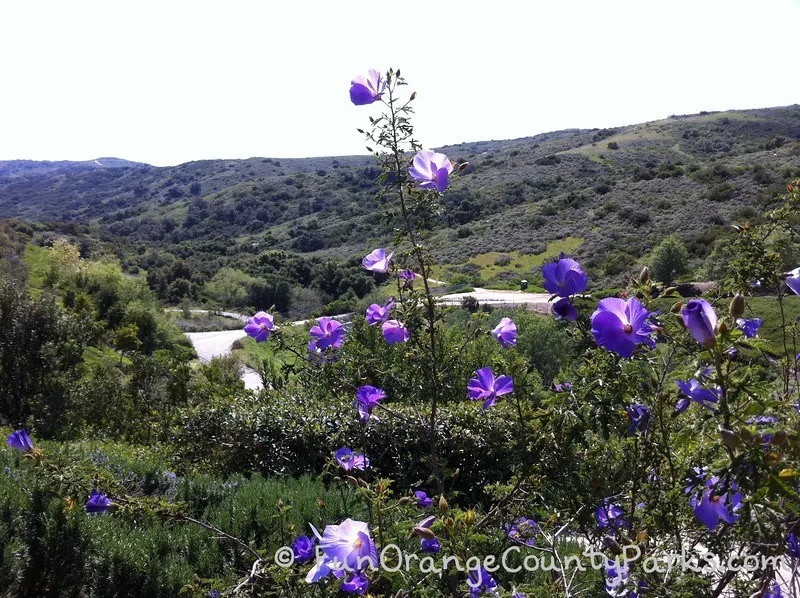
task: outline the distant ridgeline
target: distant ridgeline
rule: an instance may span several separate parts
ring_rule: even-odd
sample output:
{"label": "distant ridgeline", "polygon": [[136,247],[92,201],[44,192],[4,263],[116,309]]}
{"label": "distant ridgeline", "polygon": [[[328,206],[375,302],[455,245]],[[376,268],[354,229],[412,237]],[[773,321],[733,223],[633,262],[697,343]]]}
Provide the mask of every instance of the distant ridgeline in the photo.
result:
{"label": "distant ridgeline", "polygon": [[[747,221],[771,205],[790,179],[800,177],[800,105],[786,107],[671,117],[661,121],[602,130],[565,130],[516,140],[464,143],[440,149],[454,161],[472,163],[445,194],[441,214],[427,241],[442,265],[439,275],[473,283],[510,285],[527,276],[535,286],[538,266],[554,251],[565,249],[577,256],[599,286],[617,285],[668,235],[676,232],[688,250],[693,270],[703,267],[717,240],[728,234],[729,224]],[[390,244],[396,221],[382,217],[383,207],[374,199],[378,169],[370,156],[296,159],[207,160],[160,168],[113,158],[82,162],[0,161],[0,217],[61,224],[47,226],[58,234],[75,235],[89,249],[98,244],[119,254],[125,268],[159,272],[180,260],[204,280],[228,264],[262,276],[263,270],[246,263],[299,253],[319,264],[328,259],[357,261],[371,247]]]}

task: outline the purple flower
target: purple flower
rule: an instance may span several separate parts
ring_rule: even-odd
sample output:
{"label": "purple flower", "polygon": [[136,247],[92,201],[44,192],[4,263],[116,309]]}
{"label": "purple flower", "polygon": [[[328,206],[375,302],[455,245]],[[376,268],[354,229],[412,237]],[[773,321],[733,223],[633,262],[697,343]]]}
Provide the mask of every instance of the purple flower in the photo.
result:
{"label": "purple flower", "polygon": [[370,69],[367,76],[357,76],[351,81],[350,98],[353,104],[358,105],[365,105],[370,104],[380,99],[385,88],[386,84],[379,71],[375,69]]}
{"label": "purple flower", "polygon": [[768,426],[773,425],[779,423],[779,418],[775,416],[762,415],[760,416],[752,416],[746,420],[746,424],[753,424],[761,426]]}
{"label": "purple flower", "polygon": [[361,424],[367,423],[373,411],[380,401],[386,398],[385,392],[381,389],[368,385],[364,385],[357,389],[356,394],[356,404],[359,414],[359,420]]}
{"label": "purple flower", "polygon": [[536,542],[536,535],[540,530],[538,523],[534,520],[529,518],[521,517],[515,520],[511,525],[507,525],[506,528],[509,539],[529,547],[533,547]]}
{"label": "purple flower", "polygon": [[390,311],[394,306],[394,299],[389,299],[385,305],[381,306],[377,304],[372,304],[367,308],[366,315],[366,321],[370,326],[387,321],[390,317]]}
{"label": "purple flower", "polygon": [[299,564],[308,562],[314,558],[314,550],[315,540],[305,535],[301,535],[296,538],[293,543],[292,548],[295,562]]}
{"label": "purple flower", "polygon": [[693,378],[688,381],[680,380],[675,380],[676,385],[679,387],[681,393],[684,397],[676,404],[675,413],[681,413],[685,411],[692,401],[712,411],[716,410],[712,404],[718,403],[721,392],[719,388],[712,390],[703,387],[697,379]]}
{"label": "purple flower", "polygon": [[113,502],[102,493],[93,489],[89,498],[86,504],[86,509],[87,513],[103,513],[107,511]]}
{"label": "purple flower", "polygon": [[217,590],[210,590],[208,594],[207,598],[221,598],[221,593]]}
{"label": "purple flower", "polygon": [[748,319],[740,318],[736,320],[737,328],[741,329],[746,338],[752,338],[756,336],[763,323],[763,320],[756,318]]}
{"label": "purple flower", "polygon": [[552,304],[552,312],[557,319],[559,320],[576,321],[579,315],[577,310],[573,305],[569,298],[564,297]]}
{"label": "purple flower", "polygon": [[650,408],[643,404],[635,404],[626,407],[626,412],[630,422],[628,430],[631,435],[634,435],[638,432],[646,433],[650,421],[651,413]]}
{"label": "purple flower", "polygon": [[691,334],[698,342],[706,346],[711,346],[715,344],[716,340],[716,334],[717,316],[712,306],[706,301],[702,299],[693,299],[686,304],[681,311],[684,323]]}
{"label": "purple flower", "polygon": [[363,453],[355,453],[348,447],[342,447],[336,451],[335,458],[338,463],[345,471],[360,470],[364,470],[370,466],[369,460]]}
{"label": "purple flower", "polygon": [[421,188],[426,189],[435,189],[441,193],[447,188],[449,181],[449,176],[454,167],[446,155],[429,150],[421,150],[415,155],[412,165],[409,169],[409,173],[411,178],[419,182]]}
{"label": "purple flower", "polygon": [[378,273],[386,273],[389,268],[389,263],[394,253],[393,251],[387,255],[385,248],[378,248],[373,251],[362,259],[362,264],[366,270]]}
{"label": "purple flower", "polygon": [[416,278],[416,273],[408,269],[404,269],[399,275],[403,288],[413,288],[413,283]]}
{"label": "purple flower", "polygon": [[322,557],[309,572],[306,578],[306,583],[314,583],[327,576],[337,570],[360,571],[371,565],[378,566],[378,559],[376,547],[370,535],[367,523],[353,520],[348,518],[338,525],[327,525],[322,535],[312,526],[315,535],[318,539]]}
{"label": "purple flower", "polygon": [[499,588],[497,583],[485,568],[481,567],[478,569],[468,571],[467,583],[470,589],[469,594],[471,598],[476,598],[485,594],[499,596]]}
{"label": "purple flower", "polygon": [[248,322],[244,328],[245,333],[249,336],[253,337],[257,343],[264,342],[269,338],[270,333],[274,327],[274,319],[272,315],[262,311],[260,311],[252,317],[248,319]]}
{"label": "purple flower", "polygon": [[340,587],[341,590],[347,593],[362,595],[366,594],[369,586],[369,579],[361,572],[352,572],[342,583]]}
{"label": "purple flower", "polygon": [[429,529],[436,519],[436,516],[429,516],[422,520],[416,527],[418,528]]}
{"label": "purple flower", "polygon": [[588,279],[578,263],[574,259],[563,257],[563,253],[562,256],[557,263],[550,263],[545,265],[542,272],[544,280],[544,286],[547,291],[552,294],[564,298],[580,293],[586,290]]}
{"label": "purple flower", "polygon": [[554,385],[555,392],[559,392],[558,393],[567,391],[572,388],[573,385],[569,382],[565,382],[563,383],[558,383],[554,384]]}
{"label": "purple flower", "polygon": [[741,506],[742,500],[741,494],[737,492],[728,501],[728,493],[720,495],[716,494],[714,488],[708,488],[703,493],[702,498],[698,504],[694,507],[694,515],[705,525],[710,529],[714,529],[721,520],[731,524],[735,523],[738,519],[738,515],[733,512]]}
{"label": "purple flower", "polygon": [[20,429],[10,434],[7,440],[7,444],[13,448],[25,452],[29,452],[33,450],[34,446],[30,438],[24,429]]}
{"label": "purple flower", "polygon": [[783,595],[780,586],[777,581],[773,579],[769,589],[762,595],[762,598],[783,598]]}
{"label": "purple flower", "polygon": [[786,538],[787,548],[786,550],[788,555],[793,558],[800,558],[800,544],[798,543],[798,539],[794,533],[789,533]]}
{"label": "purple flower", "polygon": [[410,334],[404,324],[396,320],[389,320],[382,325],[382,333],[387,343],[392,344],[400,343],[408,341],[410,337]]}
{"label": "purple flower", "polygon": [[467,387],[468,395],[472,400],[484,400],[483,409],[485,410],[491,407],[496,403],[497,397],[507,394],[513,391],[513,381],[511,377],[506,375],[500,375],[496,379],[490,367],[483,367],[476,371],[476,377],[470,380]]}
{"label": "purple flower", "polygon": [[785,282],[788,287],[796,294],[800,295],[800,266],[791,271],[786,274]]}
{"label": "purple flower", "polygon": [[595,512],[595,516],[599,530],[617,530],[630,525],[624,516],[624,512],[620,506],[613,503],[610,498],[606,498],[600,504]]}
{"label": "purple flower", "polygon": [[415,495],[417,499],[417,503],[419,507],[424,508],[428,508],[432,506],[433,502],[433,498],[427,496],[427,494],[423,491],[420,490],[415,492]]}
{"label": "purple flower", "polygon": [[517,328],[514,322],[510,318],[504,317],[500,321],[496,327],[492,330],[491,334],[500,344],[505,350],[516,345],[517,339]]}
{"label": "purple flower", "polygon": [[327,317],[322,317],[317,320],[317,324],[310,329],[310,335],[316,349],[323,351],[330,347],[339,348],[343,342],[343,326],[337,321]]}
{"label": "purple flower", "polygon": [[629,567],[627,562],[607,559],[605,570],[607,578],[605,584],[605,588],[607,593],[613,596],[627,596],[624,587],[629,577]]}
{"label": "purple flower", "polygon": [[521,592],[516,591],[512,594],[511,598],[526,598],[525,594]]}
{"label": "purple flower", "polygon": [[632,297],[626,301],[619,298],[610,298],[602,299],[598,304],[598,308],[591,317],[592,333],[598,345],[625,358],[631,357],[636,346],[642,342],[652,347],[655,343],[650,337],[652,330],[652,325],[648,323],[649,313],[636,298]]}
{"label": "purple flower", "polygon": [[440,550],[440,544],[437,538],[421,538],[421,552],[426,553],[438,553]]}

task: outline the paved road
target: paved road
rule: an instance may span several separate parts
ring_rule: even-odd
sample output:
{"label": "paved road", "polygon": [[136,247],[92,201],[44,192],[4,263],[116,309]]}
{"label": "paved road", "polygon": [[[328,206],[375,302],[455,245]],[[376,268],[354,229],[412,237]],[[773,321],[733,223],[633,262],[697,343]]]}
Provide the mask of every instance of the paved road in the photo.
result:
{"label": "paved road", "polygon": [[[245,336],[243,329],[235,330],[192,333],[186,333],[196,351],[201,362],[206,363],[215,357],[230,355],[232,343]],[[245,366],[241,375],[246,387],[251,390],[260,390],[263,386],[260,376],[255,370]]]}

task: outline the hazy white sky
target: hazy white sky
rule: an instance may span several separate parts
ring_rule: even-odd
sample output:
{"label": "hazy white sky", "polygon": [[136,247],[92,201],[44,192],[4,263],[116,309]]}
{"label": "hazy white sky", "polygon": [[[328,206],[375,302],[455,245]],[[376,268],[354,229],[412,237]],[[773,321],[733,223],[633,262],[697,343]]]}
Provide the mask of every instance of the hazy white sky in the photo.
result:
{"label": "hazy white sky", "polygon": [[0,5],[0,116],[0,159],[90,159],[108,155],[165,166],[205,158],[296,157],[366,153],[356,127],[364,127],[374,107],[354,107],[348,100],[349,80],[370,68],[399,67],[417,93],[417,135],[427,148],[466,141],[515,138],[563,128],[590,128],[629,124],[700,111],[785,105],[800,102],[796,31],[800,18],[800,0],[650,0],[622,1],[512,0],[441,2],[363,0],[290,1],[51,1],[1,0]]}

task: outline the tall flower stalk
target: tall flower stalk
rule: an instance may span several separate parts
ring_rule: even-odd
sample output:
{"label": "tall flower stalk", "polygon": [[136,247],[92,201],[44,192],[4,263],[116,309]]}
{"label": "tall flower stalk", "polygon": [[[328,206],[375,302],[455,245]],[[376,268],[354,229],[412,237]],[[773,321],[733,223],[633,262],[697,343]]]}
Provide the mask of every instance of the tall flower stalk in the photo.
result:
{"label": "tall flower stalk", "polygon": [[[432,215],[440,194],[446,186],[452,167],[447,160],[447,168],[435,162],[437,154],[430,152],[421,152],[421,145],[413,138],[413,128],[410,118],[413,113],[412,103],[416,93],[401,98],[400,90],[407,85],[399,70],[390,69],[386,74],[385,81],[376,87],[382,90],[379,100],[385,107],[384,113],[378,118],[369,117],[373,129],[366,132],[360,129],[370,144],[367,149],[378,157],[382,172],[378,180],[380,186],[379,198],[388,192],[396,194],[403,226],[403,235],[411,247],[407,253],[415,261],[422,283],[422,303],[426,329],[428,357],[425,361],[426,382],[431,394],[431,409],[428,424],[431,471],[440,493],[443,489],[442,474],[438,461],[437,446],[437,411],[441,396],[442,369],[439,357],[439,342],[437,330],[435,300],[432,294],[429,280],[431,259],[420,241],[420,229]],[[420,182],[419,189],[414,188],[409,171],[411,152],[419,152],[431,167],[431,181]],[[418,181],[422,174],[416,168],[413,175]],[[423,162],[418,159],[412,168]],[[436,173],[442,173],[437,183]],[[372,144],[378,146],[380,150],[373,149]]]}

